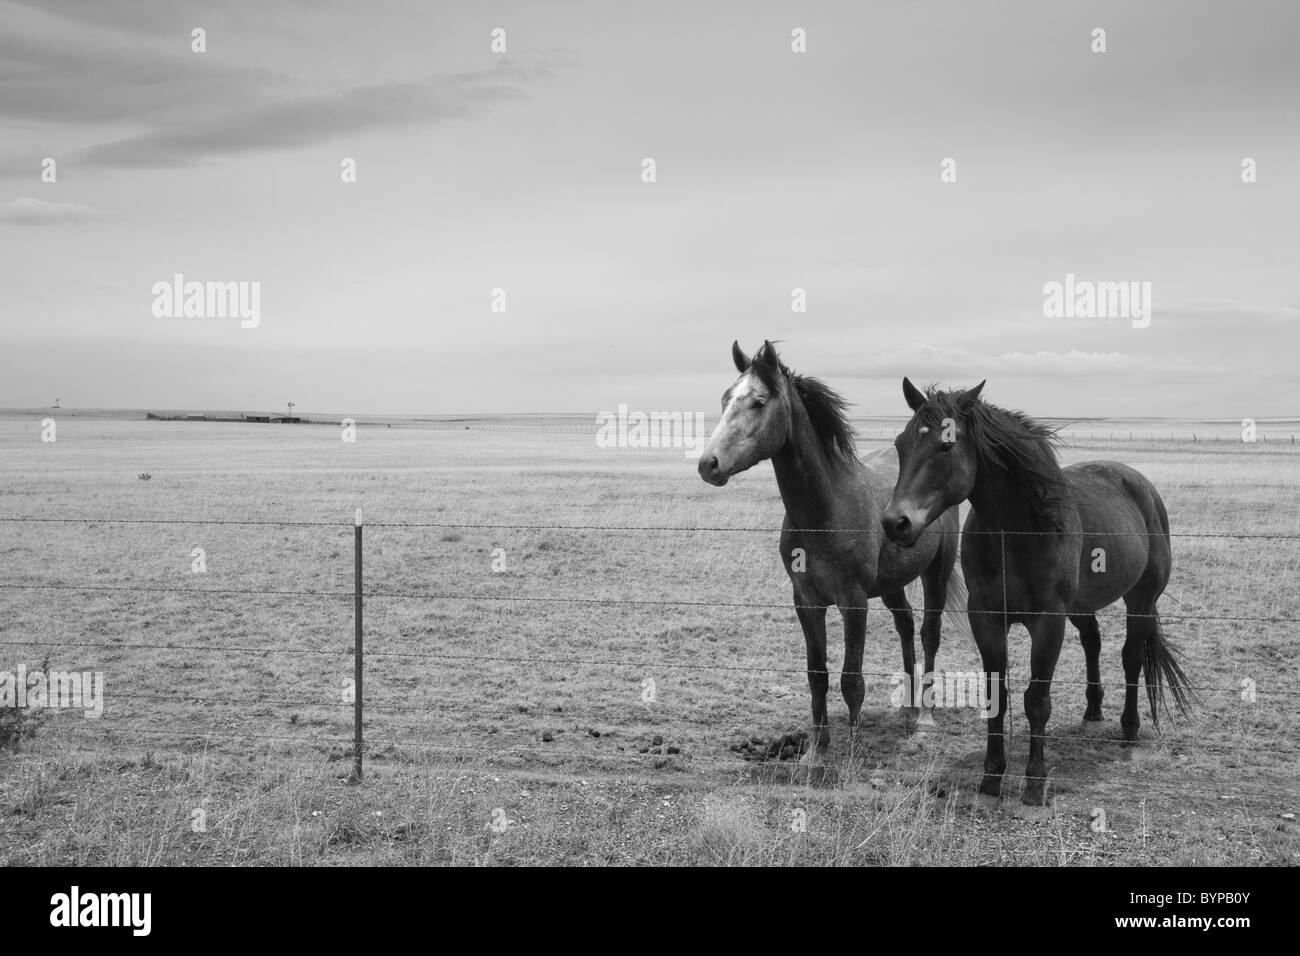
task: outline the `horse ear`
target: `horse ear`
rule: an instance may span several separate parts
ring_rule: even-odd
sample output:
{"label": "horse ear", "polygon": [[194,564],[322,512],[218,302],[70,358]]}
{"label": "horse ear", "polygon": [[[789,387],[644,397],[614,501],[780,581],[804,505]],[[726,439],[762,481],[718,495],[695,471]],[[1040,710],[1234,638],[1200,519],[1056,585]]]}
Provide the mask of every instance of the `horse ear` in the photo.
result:
{"label": "horse ear", "polygon": [[737,341],[733,341],[732,352],[733,361],[738,371],[742,373],[746,372],[751,364],[750,360],[741,349]]}
{"label": "horse ear", "polygon": [[982,380],[977,386],[964,392],[962,396],[962,402],[966,405],[972,405],[978,401],[981,392],[987,380]]}
{"label": "horse ear", "polygon": [[911,383],[909,378],[905,377],[903,380],[903,393],[906,401],[910,409],[915,412],[925,403],[925,396]]}
{"label": "horse ear", "polygon": [[770,341],[765,340],[763,346],[755,355],[754,360],[764,365],[772,367],[777,367],[780,363],[774,346]]}

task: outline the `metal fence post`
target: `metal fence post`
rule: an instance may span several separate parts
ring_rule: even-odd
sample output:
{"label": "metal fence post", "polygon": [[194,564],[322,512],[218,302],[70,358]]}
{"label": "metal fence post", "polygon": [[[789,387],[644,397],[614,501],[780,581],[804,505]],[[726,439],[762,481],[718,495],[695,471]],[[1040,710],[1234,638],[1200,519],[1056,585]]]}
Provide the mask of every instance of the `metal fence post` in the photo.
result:
{"label": "metal fence post", "polygon": [[363,525],[361,508],[357,508],[355,515],[354,542],[354,622],[355,626],[354,645],[354,757],[352,777],[353,782],[360,782],[363,775],[363,604],[362,577],[362,541]]}

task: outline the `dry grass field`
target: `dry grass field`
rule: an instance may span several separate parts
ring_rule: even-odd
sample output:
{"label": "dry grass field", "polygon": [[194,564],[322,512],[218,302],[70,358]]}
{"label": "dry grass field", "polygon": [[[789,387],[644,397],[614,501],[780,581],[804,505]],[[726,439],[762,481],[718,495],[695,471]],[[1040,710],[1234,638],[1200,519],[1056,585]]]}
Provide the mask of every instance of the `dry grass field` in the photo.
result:
{"label": "dry grass field", "polygon": [[[1122,614],[1102,613],[1106,722],[1099,736],[1083,736],[1083,658],[1071,628],[1053,689],[1052,812],[1024,814],[1017,800],[1028,742],[1021,703],[1028,639],[1012,631],[1012,738],[1002,806],[972,801],[984,755],[983,724],[972,710],[940,710],[938,733],[915,735],[888,699],[898,640],[883,608],[870,613],[864,722],[853,742],[833,676],[831,769],[809,780],[789,760],[759,759],[767,742],[804,728],[809,713],[802,640],[775,545],[783,510],[767,463],[718,490],[702,483],[682,450],[598,449],[589,431],[362,426],[355,444],[340,441],[340,428],[60,418],[57,444],[41,443],[38,416],[0,418],[0,517],[59,521],[0,521],[0,669],[102,670],[106,680],[104,717],[32,711],[0,754],[0,862],[15,864],[917,864],[1294,864],[1300,861],[1295,814],[1300,786],[1300,681],[1295,630],[1300,540],[1209,538],[1210,533],[1300,535],[1300,449],[1289,443],[1081,439],[1063,449],[1066,461],[1114,457],[1148,474],[1166,498],[1175,534],[1175,567],[1162,612],[1200,699],[1195,717],[1152,724],[1144,710],[1141,745],[1120,746]],[[351,785],[352,511],[365,515],[367,776]],[[978,670],[973,642],[945,621],[941,670]],[[838,616],[831,612],[831,668],[842,654]],[[193,572],[194,548],[204,549],[206,573]],[[867,429],[862,451],[881,445]]]}

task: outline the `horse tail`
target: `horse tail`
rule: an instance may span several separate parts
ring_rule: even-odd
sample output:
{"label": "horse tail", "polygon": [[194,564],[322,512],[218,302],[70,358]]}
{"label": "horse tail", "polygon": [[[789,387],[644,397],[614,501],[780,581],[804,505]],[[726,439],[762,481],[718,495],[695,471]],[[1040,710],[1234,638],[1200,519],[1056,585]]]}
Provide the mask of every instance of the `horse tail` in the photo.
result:
{"label": "horse tail", "polygon": [[968,590],[961,570],[960,559],[954,565],[947,579],[944,610],[945,616],[952,625],[969,639],[973,641],[973,633],[970,627],[967,611],[968,599]]}
{"label": "horse tail", "polygon": [[1154,626],[1146,640],[1143,670],[1153,723],[1158,725],[1158,704],[1168,710],[1163,688],[1168,687],[1180,714],[1188,714],[1195,697],[1193,689],[1181,666],[1182,655],[1165,639],[1159,615],[1155,611]]}

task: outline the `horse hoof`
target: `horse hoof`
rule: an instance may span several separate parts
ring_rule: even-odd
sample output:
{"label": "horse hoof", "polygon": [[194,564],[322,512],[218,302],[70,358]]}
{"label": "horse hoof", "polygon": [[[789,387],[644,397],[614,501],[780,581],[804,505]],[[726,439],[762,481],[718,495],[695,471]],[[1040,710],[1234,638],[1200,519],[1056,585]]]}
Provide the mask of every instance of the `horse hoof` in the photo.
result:
{"label": "horse hoof", "polygon": [[996,800],[1000,798],[1000,794],[1002,782],[1002,775],[995,776],[987,773],[982,780],[979,790],[980,795],[990,797]]}
{"label": "horse hoof", "polygon": [[998,809],[1000,805],[1000,797],[982,792],[976,794],[975,805],[984,809],[992,811]]}
{"label": "horse hoof", "polygon": [[1049,805],[1028,804],[1022,801],[1021,805],[1016,808],[1013,814],[1016,818],[1032,822],[1042,822],[1052,819],[1054,815],[1054,809]]}
{"label": "horse hoof", "polygon": [[938,725],[931,710],[924,710],[919,713],[916,720],[915,731],[919,733],[933,732],[938,730]]}
{"label": "horse hoof", "polygon": [[1047,804],[1045,783],[1041,780],[1027,780],[1025,789],[1021,799],[1022,804],[1028,807],[1042,807]]}

